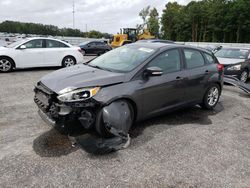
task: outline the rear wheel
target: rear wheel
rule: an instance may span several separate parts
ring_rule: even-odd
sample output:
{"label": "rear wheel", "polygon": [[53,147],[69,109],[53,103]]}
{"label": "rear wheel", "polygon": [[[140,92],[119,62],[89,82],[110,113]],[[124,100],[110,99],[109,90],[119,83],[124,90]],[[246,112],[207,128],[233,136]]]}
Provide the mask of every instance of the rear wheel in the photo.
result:
{"label": "rear wheel", "polygon": [[75,58],[71,56],[68,56],[64,58],[62,62],[62,66],[64,67],[68,67],[72,66],[76,64],[76,62]]}
{"label": "rear wheel", "polygon": [[0,72],[9,72],[13,70],[14,66],[14,65],[13,61],[9,58],[5,57],[1,57],[0,60]]}
{"label": "rear wheel", "polygon": [[218,84],[212,84],[207,90],[203,98],[203,103],[200,105],[205,109],[213,109],[217,104],[218,103],[221,91],[221,90]]}
{"label": "rear wheel", "polygon": [[244,69],[241,73],[239,78],[240,80],[240,81],[245,83],[247,80],[249,76],[249,71],[246,69]]}

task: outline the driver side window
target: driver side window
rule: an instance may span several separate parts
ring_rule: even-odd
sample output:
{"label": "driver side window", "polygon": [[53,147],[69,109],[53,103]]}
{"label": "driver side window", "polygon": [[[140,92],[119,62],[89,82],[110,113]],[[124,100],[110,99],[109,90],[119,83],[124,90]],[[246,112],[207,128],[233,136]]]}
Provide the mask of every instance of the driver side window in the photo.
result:
{"label": "driver side window", "polygon": [[43,48],[43,40],[41,39],[35,39],[37,40],[32,40],[24,44],[25,45],[27,49],[36,48]]}
{"label": "driver side window", "polygon": [[180,55],[178,49],[173,49],[175,50],[169,50],[164,52],[159,55],[148,64],[148,67],[158,67],[162,69],[164,74],[174,72],[180,71],[181,69],[181,64]]}

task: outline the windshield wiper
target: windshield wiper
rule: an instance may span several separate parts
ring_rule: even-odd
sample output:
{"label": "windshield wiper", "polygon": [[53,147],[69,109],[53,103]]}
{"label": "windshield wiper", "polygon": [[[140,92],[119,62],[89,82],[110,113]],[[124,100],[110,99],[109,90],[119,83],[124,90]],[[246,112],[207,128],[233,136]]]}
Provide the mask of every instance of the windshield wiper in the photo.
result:
{"label": "windshield wiper", "polygon": [[98,66],[99,65],[94,65],[88,64],[88,66],[102,70],[113,72],[112,70],[102,67]]}
{"label": "windshield wiper", "polygon": [[94,68],[101,69],[101,70],[104,69],[96,65],[92,65],[88,64],[87,65]]}

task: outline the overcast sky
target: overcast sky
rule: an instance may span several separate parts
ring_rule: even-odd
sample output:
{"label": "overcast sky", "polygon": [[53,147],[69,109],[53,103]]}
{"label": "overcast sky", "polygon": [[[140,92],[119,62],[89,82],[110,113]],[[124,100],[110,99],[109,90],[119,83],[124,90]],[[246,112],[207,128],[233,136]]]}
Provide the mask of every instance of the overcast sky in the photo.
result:
{"label": "overcast sky", "polygon": [[[137,23],[141,23],[142,22],[138,15],[141,9],[149,5],[157,8],[160,14],[166,3],[170,1],[176,1],[174,0],[75,0],[75,7],[76,11],[75,16],[75,27],[85,32],[87,24],[87,30],[91,30],[93,29],[114,34],[118,32],[120,28],[129,27],[135,27]],[[73,23],[72,8],[73,0],[0,0],[0,22],[6,20],[10,20],[26,22],[31,22],[55,25],[61,28],[64,27],[73,27]],[[186,4],[192,0],[175,0],[181,4]]]}

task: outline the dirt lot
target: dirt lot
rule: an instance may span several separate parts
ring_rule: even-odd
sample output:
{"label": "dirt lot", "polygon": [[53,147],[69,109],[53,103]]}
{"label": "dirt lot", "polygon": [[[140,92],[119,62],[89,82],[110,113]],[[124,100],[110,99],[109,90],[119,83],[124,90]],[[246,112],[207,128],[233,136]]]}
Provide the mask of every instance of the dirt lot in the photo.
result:
{"label": "dirt lot", "polygon": [[250,98],[235,88],[226,86],[219,104],[214,111],[207,111],[194,107],[173,113],[137,124],[131,132],[132,140],[131,145],[128,149],[102,156],[97,156],[87,153],[78,147],[72,148],[69,140],[45,124],[37,114],[37,108],[33,101],[33,86],[39,78],[55,69],[22,70],[8,74],[0,74],[0,187],[130,187],[250,187]]}

